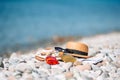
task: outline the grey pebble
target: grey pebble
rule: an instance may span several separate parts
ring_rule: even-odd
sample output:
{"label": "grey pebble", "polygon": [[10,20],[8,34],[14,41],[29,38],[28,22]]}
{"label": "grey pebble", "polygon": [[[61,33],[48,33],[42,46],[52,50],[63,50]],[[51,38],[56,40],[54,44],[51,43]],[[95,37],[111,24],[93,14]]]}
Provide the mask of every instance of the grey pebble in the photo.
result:
{"label": "grey pebble", "polygon": [[0,67],[3,68],[4,68],[3,59],[4,58],[0,57]]}

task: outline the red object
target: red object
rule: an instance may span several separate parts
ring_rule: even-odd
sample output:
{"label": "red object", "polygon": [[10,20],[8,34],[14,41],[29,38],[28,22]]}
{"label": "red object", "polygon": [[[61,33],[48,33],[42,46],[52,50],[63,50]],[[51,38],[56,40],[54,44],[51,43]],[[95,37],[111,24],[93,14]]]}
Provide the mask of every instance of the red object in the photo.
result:
{"label": "red object", "polygon": [[50,65],[54,65],[59,64],[58,60],[54,57],[52,56],[47,56],[46,59],[46,63]]}

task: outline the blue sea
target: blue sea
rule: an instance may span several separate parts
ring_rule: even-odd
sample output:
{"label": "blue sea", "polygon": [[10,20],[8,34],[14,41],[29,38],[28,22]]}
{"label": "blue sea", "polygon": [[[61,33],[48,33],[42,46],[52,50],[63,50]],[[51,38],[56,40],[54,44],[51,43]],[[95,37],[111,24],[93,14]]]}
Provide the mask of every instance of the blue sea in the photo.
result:
{"label": "blue sea", "polygon": [[51,38],[51,37],[56,35],[63,36],[86,36],[98,34],[102,33],[106,33],[114,31],[120,31],[120,1],[118,0],[0,0],[0,51],[6,46],[11,46],[15,44],[28,44],[34,42],[36,42],[42,39]]}

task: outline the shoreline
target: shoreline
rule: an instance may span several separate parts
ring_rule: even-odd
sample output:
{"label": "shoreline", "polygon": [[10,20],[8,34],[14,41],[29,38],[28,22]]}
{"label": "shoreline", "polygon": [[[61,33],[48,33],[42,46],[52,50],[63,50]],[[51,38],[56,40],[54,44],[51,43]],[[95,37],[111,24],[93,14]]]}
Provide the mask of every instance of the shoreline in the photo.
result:
{"label": "shoreline", "polygon": [[2,51],[0,51],[0,56],[9,57],[13,52],[17,52],[15,53],[19,52],[24,54],[28,53],[32,51],[34,51],[40,48],[44,48],[58,46],[64,45],[67,41],[81,41],[79,40],[84,39],[88,38],[88,39],[92,37],[95,37],[105,35],[116,34],[120,34],[120,32],[111,32],[107,33],[99,34],[88,36],[54,36],[48,39],[38,40],[40,41],[31,44],[27,44],[25,45],[21,44],[17,44],[10,47],[3,47]]}
{"label": "shoreline", "polygon": [[[120,38],[120,33],[111,33],[107,34],[103,34],[94,36],[86,37],[83,38],[75,41],[80,42],[82,42],[88,45],[89,49],[88,56],[92,56],[91,57],[86,59],[82,58],[74,57],[76,60],[74,63],[61,61],[58,60],[59,64],[54,65],[50,65],[45,61],[40,61],[35,58],[36,55],[39,56],[45,52],[45,54],[52,51],[54,55],[54,53],[52,48],[56,45],[52,46],[53,47],[49,49],[40,48],[33,51],[30,51],[25,54],[24,54],[20,52],[13,52],[10,56],[9,58],[1,57],[0,60],[0,79],[5,80],[116,80],[120,79]],[[61,45],[60,46],[64,48],[65,46],[65,44]]]}
{"label": "shoreline", "polygon": [[19,52],[25,54],[31,52],[29,51],[34,51],[40,48],[43,48],[52,47],[56,45],[56,46],[59,45],[57,46],[65,44],[67,41],[74,40],[78,40],[82,38],[81,36],[53,36],[53,37],[46,39],[39,40],[39,41],[27,44],[16,44],[12,46],[8,47],[2,47],[4,48],[0,50],[0,55],[2,56],[6,56],[4,57],[9,56],[14,52],[17,52],[15,53]]}

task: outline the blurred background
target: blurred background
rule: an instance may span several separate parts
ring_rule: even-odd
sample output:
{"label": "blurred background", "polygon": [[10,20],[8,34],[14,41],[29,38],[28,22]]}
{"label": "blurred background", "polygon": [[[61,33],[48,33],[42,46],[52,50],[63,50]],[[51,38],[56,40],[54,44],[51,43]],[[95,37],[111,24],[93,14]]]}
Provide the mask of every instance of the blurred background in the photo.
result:
{"label": "blurred background", "polygon": [[41,44],[49,43],[50,45],[50,38],[55,39],[56,39],[56,36],[65,36],[64,38],[70,39],[72,38],[67,36],[90,36],[103,33],[107,33],[116,31],[120,32],[120,1],[118,0],[0,0],[0,54],[3,53],[11,51],[16,51],[20,49],[21,48],[23,49],[32,47],[36,48],[34,47],[44,46]]}

